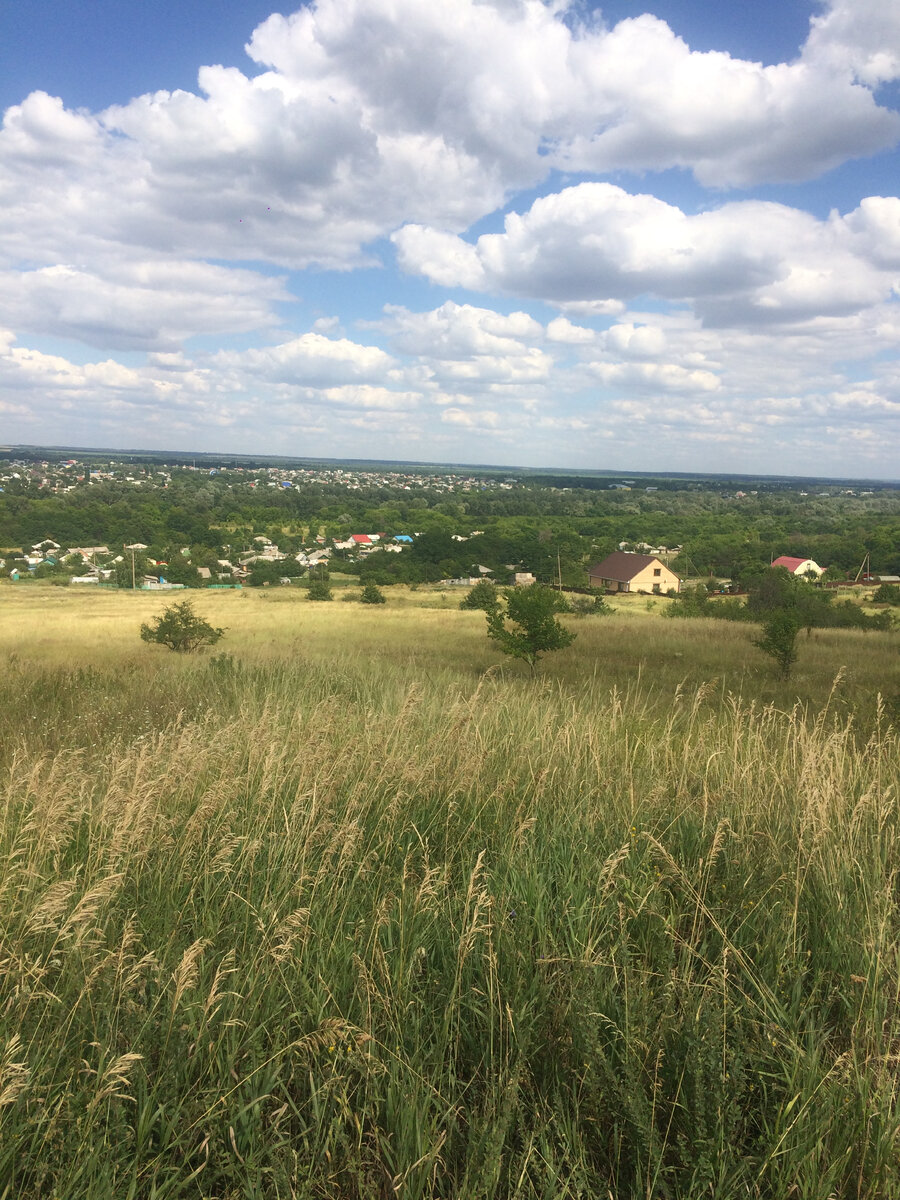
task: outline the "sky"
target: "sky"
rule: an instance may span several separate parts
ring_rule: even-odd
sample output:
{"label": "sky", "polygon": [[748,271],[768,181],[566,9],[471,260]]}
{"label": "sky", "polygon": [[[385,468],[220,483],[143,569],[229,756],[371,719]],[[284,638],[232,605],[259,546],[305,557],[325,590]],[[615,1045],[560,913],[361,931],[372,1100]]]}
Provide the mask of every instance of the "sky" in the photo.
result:
{"label": "sky", "polygon": [[900,2],[881,0],[611,0],[319,0],[277,13],[265,0],[89,0],[35,0],[0,7],[0,432],[4,443],[633,470],[900,478]]}

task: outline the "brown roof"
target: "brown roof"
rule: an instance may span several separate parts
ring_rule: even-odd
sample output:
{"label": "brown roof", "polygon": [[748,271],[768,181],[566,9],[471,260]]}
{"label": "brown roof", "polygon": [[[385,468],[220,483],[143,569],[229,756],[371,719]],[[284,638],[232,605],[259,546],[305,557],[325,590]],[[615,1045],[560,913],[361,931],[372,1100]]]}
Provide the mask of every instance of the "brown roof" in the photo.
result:
{"label": "brown roof", "polygon": [[618,551],[609,555],[599,563],[589,569],[589,575],[620,582],[629,582],[640,572],[655,563],[664,564],[655,556]]}

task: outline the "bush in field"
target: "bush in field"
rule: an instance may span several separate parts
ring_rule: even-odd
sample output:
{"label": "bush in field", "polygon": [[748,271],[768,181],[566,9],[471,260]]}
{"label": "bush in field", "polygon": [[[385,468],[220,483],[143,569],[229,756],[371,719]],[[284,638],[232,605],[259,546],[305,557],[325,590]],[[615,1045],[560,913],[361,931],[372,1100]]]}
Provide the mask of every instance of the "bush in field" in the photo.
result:
{"label": "bush in field", "polygon": [[664,615],[671,618],[705,616],[710,614],[712,607],[709,603],[709,591],[705,584],[700,583],[692,587],[688,586],[682,589],[674,598],[674,602],[666,608]]}
{"label": "bush in field", "polygon": [[753,644],[774,659],[778,666],[781,677],[786,680],[797,657],[795,645],[799,627],[796,616],[789,611],[781,611],[773,614],[763,624],[762,637],[754,640]]}
{"label": "bush in field", "polygon": [[900,587],[886,583],[881,583],[872,596],[872,603],[884,603],[894,606],[900,606]]}
{"label": "bush in field", "polygon": [[482,579],[472,587],[460,603],[460,608],[464,610],[475,610],[480,609],[486,612],[491,612],[497,608],[499,600],[497,588],[494,583],[486,579]]}
{"label": "bush in field", "polygon": [[373,605],[386,604],[386,598],[377,585],[374,582],[370,582],[365,585],[360,596],[361,603]]}
{"label": "bush in field", "polygon": [[193,652],[204,646],[215,644],[225,633],[225,629],[215,627],[195,613],[190,600],[185,600],[171,605],[158,617],[151,622],[142,624],[140,631],[141,639],[147,642],[163,645],[174,651],[181,653]]}
{"label": "bush in field", "polygon": [[534,673],[541,654],[568,647],[576,636],[564,628],[555,617],[557,613],[569,610],[564,596],[550,588],[537,583],[527,587],[516,587],[507,594],[505,610],[499,604],[492,610],[487,612],[488,636],[497,643],[502,652],[525,661]]}
{"label": "bush in field", "polygon": [[576,594],[569,598],[569,610],[575,616],[602,615],[611,615],[615,610],[600,596],[591,596]]}
{"label": "bush in field", "polygon": [[314,601],[329,601],[333,599],[330,583],[327,578],[314,578],[310,580],[308,588],[308,599]]}

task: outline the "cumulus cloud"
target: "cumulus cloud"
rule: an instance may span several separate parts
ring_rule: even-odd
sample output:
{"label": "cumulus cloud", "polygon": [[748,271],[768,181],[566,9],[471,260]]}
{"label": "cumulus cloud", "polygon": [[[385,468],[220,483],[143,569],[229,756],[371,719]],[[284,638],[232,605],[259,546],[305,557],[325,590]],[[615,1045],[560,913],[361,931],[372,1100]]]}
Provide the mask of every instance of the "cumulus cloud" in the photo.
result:
{"label": "cumulus cloud", "polygon": [[[262,451],[284,436],[332,438],[325,452],[385,452],[402,413],[404,440],[424,437],[464,458],[464,447],[503,437],[544,455],[629,438],[640,425],[716,448],[778,427],[809,448],[829,429],[860,429],[867,419],[894,430],[900,383],[888,361],[900,345],[900,198],[875,194],[823,220],[788,205],[716,192],[705,211],[688,211],[654,195],[653,172],[686,171],[705,188],[730,189],[813,178],[846,160],[890,148],[900,137],[900,115],[885,105],[900,74],[900,13],[884,0],[830,0],[816,9],[808,39],[791,61],[764,66],[721,52],[696,52],[659,18],[646,13],[613,24],[574,0],[313,0],[291,15],[273,15],[251,33],[248,70],[204,65],[195,91],[154,92],[97,112],[73,111],[59,99],[36,91],[5,112],[0,134],[0,321],[20,336],[0,335],[0,407],[20,423],[32,417],[91,442],[91,415],[112,441],[164,444],[152,431],[179,429],[199,445],[210,426]],[[441,287],[482,294],[484,304],[433,301],[425,312],[394,303],[355,340],[332,278],[321,298],[301,281],[310,331],[293,332],[286,270],[376,268],[390,236],[399,268]],[[98,350],[86,365],[28,346],[28,335],[78,340]],[[190,340],[225,335],[255,338],[252,349],[200,352]],[[529,201],[481,236],[460,236],[528,191]],[[641,193],[590,177],[630,171],[642,173]],[[499,293],[534,311],[500,311]],[[123,366],[112,355],[121,350],[146,352]]]}
{"label": "cumulus cloud", "polygon": [[[500,205],[517,189],[539,183],[553,167],[579,171],[691,169],[706,185],[741,186],[762,180],[810,178],[847,158],[880,150],[900,138],[900,116],[878,105],[865,83],[892,76],[894,50],[875,51],[881,37],[892,36],[896,18],[878,20],[873,0],[864,40],[849,41],[849,2],[835,5],[815,27],[806,57],[767,68],[723,54],[694,52],[660,20],[645,14],[609,28],[562,2],[478,0],[318,0],[289,16],[273,15],[254,32],[247,48],[261,72],[251,77],[233,67],[207,66],[198,70],[199,93],[159,91],[97,113],[72,112],[58,99],[37,91],[6,112],[0,137],[0,196],[6,217],[0,232],[0,253],[7,262],[37,266],[80,261],[124,247],[141,258],[164,256],[268,261],[291,267],[358,265],[371,259],[366,246],[402,224],[459,232]],[[431,277],[462,279],[478,264],[458,242],[428,237]]]}
{"label": "cumulus cloud", "polygon": [[194,262],[131,262],[123,262],[101,273],[64,264],[19,271],[0,271],[0,320],[30,332],[75,338],[89,345],[114,349],[167,349],[197,334],[224,334],[254,331],[274,324],[273,302],[288,299],[283,282],[253,272]]}
{"label": "cumulus cloud", "polygon": [[386,380],[395,361],[378,347],[364,346],[346,339],[331,339],[319,333],[309,333],[276,346],[239,352],[221,352],[212,359],[214,366],[236,372],[243,379],[250,378],[268,383],[313,388],[326,388],[339,384],[355,384]]}
{"label": "cumulus cloud", "polygon": [[401,306],[386,306],[384,321],[378,325],[388,335],[394,350],[416,359],[426,370],[430,381],[438,388],[451,392],[464,386],[472,393],[503,391],[524,401],[532,401],[535,387],[543,387],[550,379],[554,359],[538,345],[545,337],[544,327],[526,312],[502,314],[490,309],[448,301],[435,310],[414,313]]}
{"label": "cumulus cloud", "polygon": [[869,87],[900,78],[900,8],[884,0],[831,0],[825,12],[812,18],[810,34],[804,49],[804,60],[817,66],[821,65],[835,72],[850,70],[857,79]]}
{"label": "cumulus cloud", "polygon": [[574,324],[564,317],[557,317],[549,322],[547,329],[547,337],[549,341],[578,345],[583,344],[589,344],[595,341],[596,333],[590,329]]}
{"label": "cumulus cloud", "polygon": [[[525,214],[509,213],[503,233],[482,235],[472,247],[481,266],[482,287],[565,305],[626,302],[643,295],[692,304],[710,324],[794,322],[830,314],[848,314],[874,304],[890,295],[895,283],[893,271],[900,241],[900,199],[871,197],[845,219],[836,214],[824,222],[786,205],[756,201],[733,202],[693,216],[649,194],[631,194],[609,183],[584,183],[536,200]],[[402,228],[394,236],[403,264],[427,272],[430,259],[427,232],[419,229],[411,242]]]}

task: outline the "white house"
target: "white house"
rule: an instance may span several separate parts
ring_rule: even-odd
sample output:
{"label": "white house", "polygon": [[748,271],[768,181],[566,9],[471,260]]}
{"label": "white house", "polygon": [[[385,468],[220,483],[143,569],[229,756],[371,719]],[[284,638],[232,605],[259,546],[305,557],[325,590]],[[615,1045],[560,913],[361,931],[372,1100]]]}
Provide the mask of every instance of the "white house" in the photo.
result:
{"label": "white house", "polygon": [[772,567],[784,567],[791,574],[801,578],[810,577],[819,578],[825,570],[811,559],[788,556],[780,556],[771,563]]}

